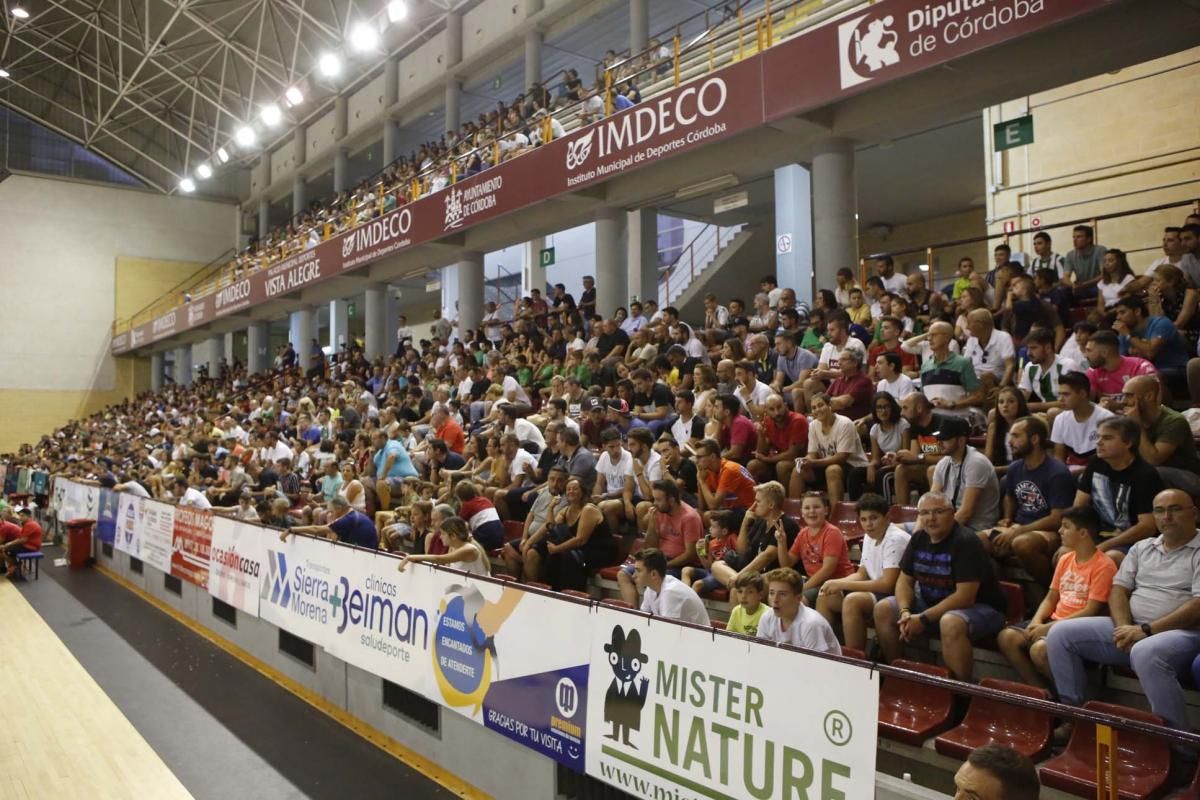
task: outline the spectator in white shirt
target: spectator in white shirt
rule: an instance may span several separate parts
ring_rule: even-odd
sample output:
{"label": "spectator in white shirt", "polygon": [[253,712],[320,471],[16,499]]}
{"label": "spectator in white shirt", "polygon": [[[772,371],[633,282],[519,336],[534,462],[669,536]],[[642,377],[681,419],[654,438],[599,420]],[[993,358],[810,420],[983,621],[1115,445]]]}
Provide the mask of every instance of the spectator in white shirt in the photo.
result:
{"label": "spectator in white shirt", "polygon": [[517,380],[514,374],[515,370],[511,365],[504,367],[504,376],[501,383],[504,399],[511,403],[519,403],[529,406],[530,402],[529,395]]}
{"label": "spectator in white shirt", "polygon": [[189,487],[186,478],[180,477],[175,480],[173,493],[177,501],[177,505],[196,508],[204,510],[211,509],[211,504],[205,495],[196,489]]}
{"label": "spectator in white shirt", "polygon": [[804,578],[792,568],[780,568],[770,571],[765,577],[768,587],[768,608],[759,620],[757,636],[770,641],[787,644],[810,650],[840,655],[841,649],[831,626],[821,614],[801,603]]}
{"label": "spectator in white shirt", "polygon": [[986,309],[975,309],[968,314],[967,325],[970,334],[963,352],[964,356],[972,361],[975,372],[988,395],[998,387],[1012,383],[1013,374],[1015,367],[1015,348],[1011,335],[1004,331],[995,329],[992,313]]}
{"label": "spectator in white shirt", "polygon": [[892,352],[885,352],[878,355],[876,359],[876,371],[880,378],[877,385],[877,391],[891,394],[898,402],[908,395],[917,391],[914,383],[911,378],[902,372],[902,360],[898,353]]}
{"label": "spectator in white shirt", "polygon": [[655,616],[709,626],[710,618],[704,603],[692,587],[667,573],[667,560],[662,552],[653,548],[646,548],[635,554],[634,579],[636,587],[644,593],[640,610]]}
{"label": "spectator in white shirt", "polygon": [[895,295],[907,296],[907,276],[895,271],[893,258],[888,255],[877,257],[875,265],[876,273],[882,282],[884,290]]}
{"label": "spectator in white shirt", "polygon": [[775,393],[771,386],[758,380],[754,363],[750,361],[737,362],[735,370],[737,384],[736,395],[752,418],[759,418],[767,400]]}

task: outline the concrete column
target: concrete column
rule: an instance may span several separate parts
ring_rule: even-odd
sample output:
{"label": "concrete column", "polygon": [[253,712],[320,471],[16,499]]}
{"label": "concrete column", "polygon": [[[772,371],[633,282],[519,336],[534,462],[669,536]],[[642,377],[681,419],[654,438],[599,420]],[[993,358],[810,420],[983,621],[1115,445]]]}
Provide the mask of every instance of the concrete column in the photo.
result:
{"label": "concrete column", "polygon": [[542,81],[542,55],[543,35],[541,31],[535,28],[531,28],[525,32],[524,50],[525,66],[525,84],[526,88]]}
{"label": "concrete column", "polygon": [[457,131],[460,127],[460,105],[462,89],[462,83],[454,78],[448,78],[445,87],[445,131]]}
{"label": "concrete column", "polygon": [[445,18],[445,62],[448,69],[459,64],[462,60],[463,34],[462,13],[458,11],[449,11]]}
{"label": "concrete column", "polygon": [[270,230],[269,215],[269,202],[266,197],[262,197],[259,202],[258,237],[260,242],[265,240]]}
{"label": "concrete column", "polygon": [[335,352],[340,352],[343,345],[349,341],[348,318],[348,300],[330,300],[329,309],[330,330],[329,344]]}
{"label": "concrete column", "polygon": [[398,58],[390,58],[386,63],[384,71],[384,90],[383,103],[386,110],[397,103],[399,99],[399,66],[400,62]]}
{"label": "concrete column", "polygon": [[182,386],[191,386],[191,372],[192,354],[190,345],[186,345],[181,347],[176,348],[174,354],[174,373],[173,377],[176,384]]}
{"label": "concrete column", "polygon": [[832,139],[819,144],[813,159],[812,172],[812,206],[813,262],[816,288],[833,288],[836,284],[836,273],[839,268],[848,267],[857,275],[858,254],[856,204],[855,159],[853,142],[845,139]]}
{"label": "concrete column", "polygon": [[306,132],[306,128],[302,126],[298,126],[295,130],[293,136],[293,157],[294,163],[298,166],[303,165],[306,161],[307,153]]}
{"label": "concrete column", "polygon": [[383,146],[383,162],[385,166],[389,165],[397,159],[399,147],[399,125],[397,121],[392,119],[385,119],[383,126],[382,140]]}
{"label": "concrete column", "polygon": [[532,17],[544,9],[544,0],[524,0],[524,11],[525,17]]}
{"label": "concrete column", "polygon": [[247,369],[250,374],[262,372],[268,369],[272,360],[269,350],[269,337],[268,324],[264,322],[254,322],[247,327]]}
{"label": "concrete column", "polygon": [[627,288],[630,295],[635,296],[641,301],[648,299],[658,300],[657,210],[653,208],[645,208],[627,212]]}
{"label": "concrete column", "polygon": [[224,355],[224,338],[221,336],[213,336],[208,343],[209,356],[208,365],[208,376],[213,379],[220,378],[220,367],[221,361]]}
{"label": "concrete column", "polygon": [[481,252],[465,252],[457,264],[458,310],[459,336],[464,335],[465,331],[477,329],[482,317],[484,286],[484,258]]}
{"label": "concrete column", "polygon": [[298,357],[298,364],[305,370],[311,367],[312,341],[315,335],[315,314],[313,308],[303,308],[291,313],[290,318],[290,338]]}
{"label": "concrete column", "polygon": [[339,149],[335,152],[333,176],[335,193],[343,192],[348,190],[348,152],[344,149]]}
{"label": "concrete column", "polygon": [[630,24],[630,50],[633,55],[646,49],[649,37],[649,0],[629,0]]}
{"label": "concrete column", "polygon": [[346,137],[348,130],[348,98],[344,95],[339,95],[335,100],[334,132],[335,142],[339,142]]}
{"label": "concrete column", "polygon": [[293,187],[293,197],[292,201],[293,211],[293,215],[300,215],[305,211],[307,204],[307,188],[305,178],[301,175],[297,174],[294,178]]}
{"label": "concrete column", "polygon": [[[386,309],[386,286],[382,285],[369,286],[365,291],[365,337],[364,348],[366,359],[371,360],[387,355],[387,329],[388,325]],[[393,329],[392,336],[396,334]]]}
{"label": "concrete column", "polygon": [[223,356],[227,364],[232,368],[234,361],[234,332],[224,333],[222,345]]}
{"label": "concrete column", "polygon": [[595,269],[597,300],[596,314],[609,318],[618,306],[628,305],[628,275],[622,260],[625,256],[623,241],[625,213],[617,209],[602,208],[597,211],[595,221]]}
{"label": "concrete column", "polygon": [[394,354],[398,345],[397,329],[399,324],[400,302],[398,295],[395,291],[385,287],[384,292],[385,298],[384,303],[385,317],[384,321],[385,343],[385,355]]}
{"label": "concrete column", "polygon": [[[776,255],[776,277],[781,288],[794,288],[798,301],[811,303],[814,294],[812,257],[813,251],[813,222],[810,172],[796,163],[776,168],[774,175]],[[833,288],[834,284],[833,280],[820,288]]]}
{"label": "concrete column", "polygon": [[522,268],[522,283],[521,288],[522,296],[528,296],[532,288],[536,287],[545,292],[545,285],[549,279],[545,270],[540,266],[540,251],[545,248],[545,237],[539,237],[527,242],[525,246]]}
{"label": "concrete column", "polygon": [[164,358],[162,353],[153,353],[150,358],[151,367],[150,384],[151,391],[160,392],[163,387]]}

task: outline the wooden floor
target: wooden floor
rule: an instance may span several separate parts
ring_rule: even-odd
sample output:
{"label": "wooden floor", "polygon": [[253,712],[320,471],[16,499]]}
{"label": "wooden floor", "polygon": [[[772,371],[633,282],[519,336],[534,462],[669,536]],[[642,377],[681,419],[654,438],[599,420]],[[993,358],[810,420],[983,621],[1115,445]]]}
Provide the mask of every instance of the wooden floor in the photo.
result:
{"label": "wooden floor", "polygon": [[0,798],[18,800],[77,797],[173,799],[192,796],[9,580],[0,578],[0,674],[4,683],[3,710],[0,719]]}

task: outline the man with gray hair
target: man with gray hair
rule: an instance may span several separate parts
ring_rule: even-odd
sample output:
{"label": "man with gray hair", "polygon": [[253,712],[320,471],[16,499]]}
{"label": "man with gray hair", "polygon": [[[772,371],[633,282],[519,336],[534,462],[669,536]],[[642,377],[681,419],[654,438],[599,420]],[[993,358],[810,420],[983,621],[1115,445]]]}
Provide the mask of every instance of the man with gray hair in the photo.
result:
{"label": "man with gray hair", "polygon": [[891,661],[902,656],[904,644],[936,630],[940,632],[943,659],[955,678],[970,682],[973,670],[973,643],[996,635],[1005,626],[1007,603],[996,576],[994,564],[977,537],[954,520],[954,507],[945,495],[930,491],[919,500],[917,525],[902,559],[894,596],[878,601],[874,610],[876,633],[885,659]]}
{"label": "man with gray hair", "polygon": [[330,514],[330,523],[323,525],[297,526],[282,532],[280,536],[281,541],[286,541],[290,534],[306,534],[374,550],[378,549],[378,534],[372,521],[365,515],[351,508],[345,496],[339,494],[330,499],[328,506]]}

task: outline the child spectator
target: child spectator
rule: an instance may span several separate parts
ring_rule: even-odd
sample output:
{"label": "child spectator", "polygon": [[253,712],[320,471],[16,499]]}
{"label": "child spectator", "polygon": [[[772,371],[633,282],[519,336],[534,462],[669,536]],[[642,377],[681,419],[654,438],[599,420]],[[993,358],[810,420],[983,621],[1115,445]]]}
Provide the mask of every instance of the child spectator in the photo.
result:
{"label": "child spectator", "polygon": [[735,582],[735,589],[739,598],[738,604],[733,608],[727,623],[726,630],[732,632],[752,637],[757,636],[760,621],[768,607],[762,602],[766,583],[762,575],[758,573],[747,573],[739,576]]}
{"label": "child spectator", "polygon": [[801,518],[805,525],[788,548],[785,531],[776,529],[776,540],[780,566],[791,567],[799,560],[807,579],[803,586],[803,597],[807,606],[814,607],[821,587],[828,580],[846,577],[854,573],[854,568],[850,561],[846,540],[840,529],[829,522],[830,502],[826,495],[816,492],[809,492],[803,496],[801,508]]}
{"label": "child spectator", "polygon": [[1006,628],[998,635],[998,646],[1025,683],[1045,687],[1051,674],[1045,639],[1052,625],[1064,619],[1104,615],[1117,568],[1115,562],[1096,549],[1103,523],[1093,505],[1080,505],[1063,511],[1060,532],[1065,552],[1058,562],[1047,594],[1029,622]]}
{"label": "child spectator", "polygon": [[[708,534],[696,543],[696,552],[702,563],[701,567],[685,566],[682,571],[682,580],[691,586],[702,597],[708,596],[713,591],[721,587],[721,583],[711,573],[712,563],[723,560],[727,551],[736,550],[737,531],[732,530],[733,516],[729,511],[715,511],[711,514]],[[735,602],[731,591],[731,602]]]}
{"label": "child spectator", "polygon": [[859,570],[844,578],[827,580],[820,590],[815,608],[831,625],[836,614],[841,614],[844,644],[865,651],[867,639],[866,629],[872,617],[875,602],[893,594],[900,571],[900,565],[911,535],[887,519],[889,504],[880,494],[868,493],[860,498],[856,506],[859,522],[865,534]]}
{"label": "child spectator", "polygon": [[828,622],[814,610],[805,606],[802,601],[803,578],[794,570],[789,568],[781,568],[770,571],[764,579],[768,587],[768,602],[770,606],[759,619],[757,637],[770,641],[792,645],[807,649],[840,655],[841,649],[834,633]]}

